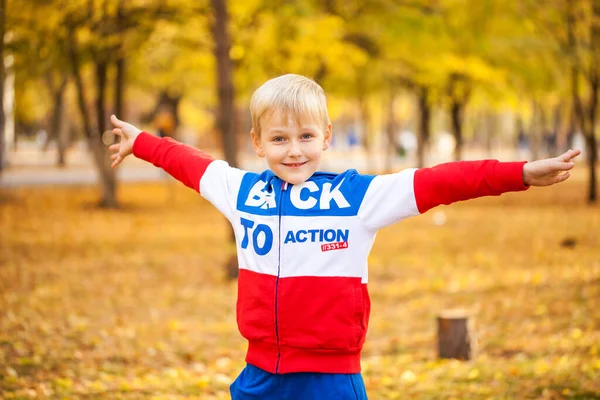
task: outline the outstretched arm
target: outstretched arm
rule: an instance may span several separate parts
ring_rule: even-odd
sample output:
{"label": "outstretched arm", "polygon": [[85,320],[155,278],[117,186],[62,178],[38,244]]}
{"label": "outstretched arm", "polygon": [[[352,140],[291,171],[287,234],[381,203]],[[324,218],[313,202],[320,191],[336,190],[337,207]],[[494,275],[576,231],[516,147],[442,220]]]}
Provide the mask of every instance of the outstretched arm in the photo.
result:
{"label": "outstretched arm", "polygon": [[569,176],[569,171],[573,166],[572,159],[580,154],[580,150],[570,150],[560,156],[528,163],[522,162],[500,162],[496,160],[468,161],[448,163],[429,168],[420,169],[415,172],[414,183],[415,198],[419,212],[423,213],[436,206],[479,197],[493,195],[499,195],[506,192],[526,190],[530,186],[546,186],[565,181]]}
{"label": "outstretched arm", "polygon": [[115,153],[110,157],[113,161],[112,168],[116,167],[128,156],[132,154],[161,168],[187,186],[199,192],[200,188],[200,180],[209,164],[214,161],[212,157],[193,147],[178,142],[170,138],[159,138],[149,134],[126,122],[120,120],[112,114],[111,121],[114,127],[113,133],[121,138],[120,142],[109,147]]}

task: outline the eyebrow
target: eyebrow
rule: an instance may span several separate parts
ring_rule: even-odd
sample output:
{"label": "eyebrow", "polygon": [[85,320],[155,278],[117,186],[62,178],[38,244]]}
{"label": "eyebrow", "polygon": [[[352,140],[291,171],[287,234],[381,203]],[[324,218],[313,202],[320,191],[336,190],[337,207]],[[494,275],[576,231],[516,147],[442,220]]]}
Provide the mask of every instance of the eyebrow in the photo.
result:
{"label": "eyebrow", "polygon": [[289,131],[284,129],[278,128],[272,128],[267,131],[268,134],[279,133],[289,133]]}
{"label": "eyebrow", "polygon": [[[289,129],[282,128],[276,127],[278,128],[272,128],[267,131],[267,134],[278,133],[287,133],[285,134],[291,133]],[[317,129],[314,125],[306,125],[300,127],[300,130],[309,130],[313,131]]]}

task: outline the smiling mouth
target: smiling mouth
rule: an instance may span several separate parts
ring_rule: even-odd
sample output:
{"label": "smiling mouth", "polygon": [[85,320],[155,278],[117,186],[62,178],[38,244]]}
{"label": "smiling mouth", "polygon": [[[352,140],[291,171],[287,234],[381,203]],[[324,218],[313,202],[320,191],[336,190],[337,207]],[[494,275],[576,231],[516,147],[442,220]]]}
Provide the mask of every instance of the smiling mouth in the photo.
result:
{"label": "smiling mouth", "polygon": [[288,167],[295,168],[301,167],[309,161],[304,161],[306,162],[298,163],[284,163],[282,164]]}

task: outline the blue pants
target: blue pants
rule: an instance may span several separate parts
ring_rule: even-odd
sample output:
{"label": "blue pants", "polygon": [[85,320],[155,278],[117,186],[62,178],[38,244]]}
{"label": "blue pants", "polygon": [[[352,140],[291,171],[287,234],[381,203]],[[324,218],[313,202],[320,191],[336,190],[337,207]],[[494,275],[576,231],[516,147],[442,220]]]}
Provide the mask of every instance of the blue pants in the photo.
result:
{"label": "blue pants", "polygon": [[233,400],[363,400],[367,400],[366,389],[361,374],[294,373],[284,374],[272,374],[252,365],[248,364],[231,386],[230,391]]}

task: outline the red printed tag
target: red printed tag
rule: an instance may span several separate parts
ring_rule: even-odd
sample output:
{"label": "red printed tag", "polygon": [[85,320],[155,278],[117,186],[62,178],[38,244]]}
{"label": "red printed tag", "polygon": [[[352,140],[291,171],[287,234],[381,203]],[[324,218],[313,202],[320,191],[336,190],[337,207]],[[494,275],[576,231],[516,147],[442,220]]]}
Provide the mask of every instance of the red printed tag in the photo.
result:
{"label": "red printed tag", "polygon": [[348,242],[346,241],[344,242],[329,243],[321,245],[321,248],[322,252],[334,250],[336,250],[348,248]]}

